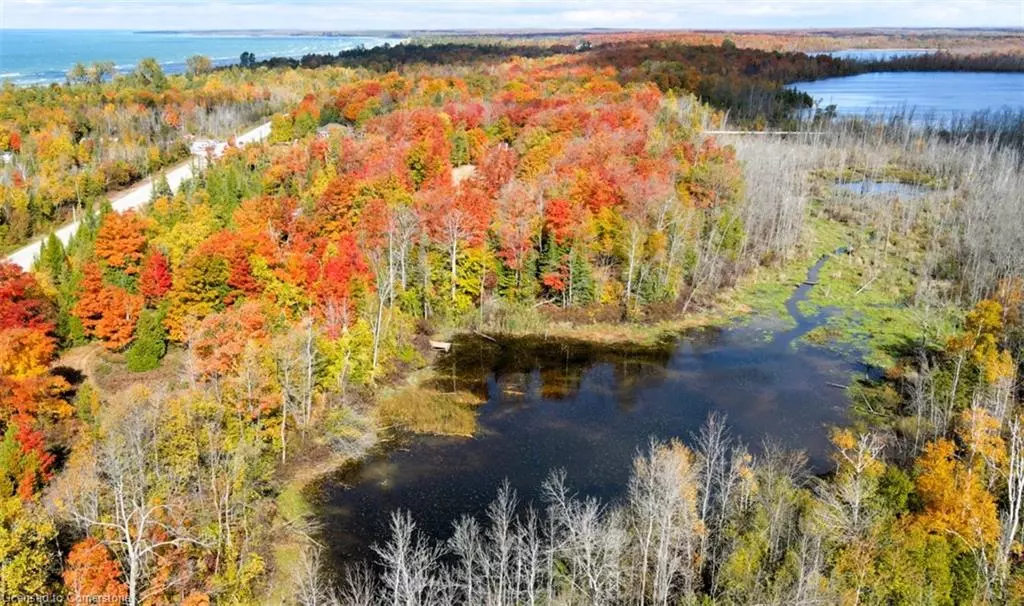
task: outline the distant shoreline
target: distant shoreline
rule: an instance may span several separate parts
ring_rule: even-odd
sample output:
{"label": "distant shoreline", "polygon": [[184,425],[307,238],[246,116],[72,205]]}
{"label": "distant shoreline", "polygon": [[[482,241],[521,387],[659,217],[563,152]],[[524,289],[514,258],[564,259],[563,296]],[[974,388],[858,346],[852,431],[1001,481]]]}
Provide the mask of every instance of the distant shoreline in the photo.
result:
{"label": "distant shoreline", "polygon": [[195,54],[209,57],[214,67],[223,68],[239,64],[240,53],[251,52],[260,59],[283,58],[298,58],[312,54],[334,53],[351,48],[398,44],[406,39],[384,36],[344,36],[336,33],[328,36],[310,34],[302,36],[289,35],[283,30],[267,30],[251,33],[239,30],[212,32],[135,31],[126,29],[105,31],[91,30],[10,30],[1,35],[12,47],[49,49],[68,43],[65,52],[49,53],[13,53],[0,59],[0,83],[9,82],[18,87],[44,86],[66,82],[66,74],[74,65],[73,59],[85,63],[108,60],[114,62],[117,74],[129,74],[143,57],[155,57],[167,75],[186,73],[188,56]]}
{"label": "distant shoreline", "polygon": [[375,30],[371,29],[351,30],[259,29],[211,29],[207,30],[183,29],[153,30],[131,30],[139,34],[165,34],[271,36],[327,37],[363,36],[376,37],[407,37],[417,35],[435,36],[440,35],[465,36],[496,35],[522,36],[527,37],[541,35],[578,35],[608,33],[637,33],[646,34],[669,33],[746,34],[788,33],[795,34],[853,36],[868,34],[889,34],[911,32],[922,34],[940,34],[944,33],[967,34],[999,34],[1024,32],[1024,27],[1006,26],[943,28],[932,27],[910,28],[845,28],[841,27],[796,29],[791,28],[767,29],[660,29],[601,27],[579,28],[521,28],[435,29]]}
{"label": "distant shoreline", "polygon": [[300,37],[323,38],[367,37],[376,38],[403,38],[402,32],[392,31],[380,32],[382,31],[373,32],[369,31],[353,32],[298,30],[131,30],[132,34],[147,35],[180,35],[218,37],[247,37],[251,38],[266,37]]}

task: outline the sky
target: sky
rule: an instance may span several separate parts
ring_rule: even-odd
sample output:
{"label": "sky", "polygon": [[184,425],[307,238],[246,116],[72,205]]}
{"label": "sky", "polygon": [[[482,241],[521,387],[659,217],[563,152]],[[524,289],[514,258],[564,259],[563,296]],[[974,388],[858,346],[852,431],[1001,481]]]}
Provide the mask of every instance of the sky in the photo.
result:
{"label": "sky", "polygon": [[1024,27],[1024,0],[558,0],[193,0],[0,0],[0,28],[57,29],[271,29],[334,30],[481,29],[559,29],[608,28],[643,29],[721,29],[854,27]]}

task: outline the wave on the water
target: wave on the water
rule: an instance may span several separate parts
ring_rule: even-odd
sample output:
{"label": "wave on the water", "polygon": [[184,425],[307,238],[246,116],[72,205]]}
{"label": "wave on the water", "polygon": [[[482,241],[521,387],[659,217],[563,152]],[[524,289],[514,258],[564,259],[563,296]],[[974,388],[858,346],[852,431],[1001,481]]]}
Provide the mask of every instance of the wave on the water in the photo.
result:
{"label": "wave on the water", "polygon": [[[275,57],[297,58],[312,54],[334,54],[363,46],[370,47],[386,44],[397,44],[407,41],[403,39],[360,37],[345,38],[339,36],[313,40],[303,40],[296,37],[287,37],[278,48],[254,48],[249,52],[254,52],[259,60]],[[24,70],[12,70],[0,73],[0,83],[11,82],[20,86],[42,85],[65,82],[67,71],[73,66],[70,64],[60,70],[52,66],[32,71]],[[165,72],[171,75],[185,73],[188,63],[183,59],[166,59],[162,58],[158,61]],[[239,54],[228,54],[222,48],[210,59],[215,67],[225,67],[239,63]],[[126,63],[122,61],[114,65],[114,72],[119,75],[130,74],[135,68],[136,63]],[[232,36],[224,35],[217,38],[250,38],[256,41],[263,41],[276,36]],[[200,40],[206,36],[182,33],[173,35]],[[94,59],[82,57],[83,63],[91,63]],[[202,47],[197,47],[196,54],[210,54],[203,52]],[[140,50],[140,58],[146,56],[145,50]]]}

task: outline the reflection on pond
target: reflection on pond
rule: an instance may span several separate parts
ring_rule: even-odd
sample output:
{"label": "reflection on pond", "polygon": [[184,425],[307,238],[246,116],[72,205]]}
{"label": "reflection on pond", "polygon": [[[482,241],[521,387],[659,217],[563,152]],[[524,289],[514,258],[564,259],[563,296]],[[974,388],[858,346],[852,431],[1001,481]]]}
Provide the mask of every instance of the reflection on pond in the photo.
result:
{"label": "reflection on pond", "polygon": [[915,198],[926,195],[932,190],[924,186],[915,184],[892,181],[880,181],[869,179],[838,183],[834,187],[841,192],[847,192],[858,196]]}
{"label": "reflection on pond", "polygon": [[479,408],[478,429],[474,438],[410,436],[324,479],[313,489],[323,537],[336,568],[353,559],[372,558],[371,546],[386,535],[390,513],[397,509],[410,510],[419,527],[435,538],[448,538],[454,521],[465,514],[478,514],[490,503],[505,478],[524,500],[537,500],[542,482],[552,469],[563,468],[578,492],[611,500],[624,493],[633,457],[652,437],[689,439],[712,412],[724,414],[733,432],[757,451],[764,440],[774,441],[789,449],[806,451],[814,471],[828,469],[828,426],[845,423],[848,403],[845,390],[834,388],[846,384],[859,365],[831,351],[807,345],[795,346],[796,340],[824,322],[831,310],[805,316],[798,306],[808,295],[827,257],[820,258],[786,303],[795,327],[780,333],[764,322],[732,327],[696,330],[655,346],[603,345],[538,337],[492,340],[476,336],[461,337],[437,365],[433,387],[441,391],[474,393],[487,402]]}
{"label": "reflection on pond", "polygon": [[495,340],[470,335],[460,338],[438,363],[433,387],[441,391],[474,393],[487,402],[479,408],[478,430],[473,438],[409,436],[324,479],[313,489],[324,541],[338,570],[348,560],[372,558],[371,546],[387,534],[388,517],[395,509],[408,509],[425,533],[439,539],[449,537],[453,522],[463,515],[480,513],[490,503],[505,478],[524,500],[537,500],[541,485],[551,469],[564,468],[578,492],[611,500],[624,493],[633,457],[652,438],[689,440],[712,411],[726,415],[730,429],[757,452],[764,441],[774,441],[789,449],[806,451],[814,471],[828,469],[828,426],[845,423],[848,403],[845,390],[834,388],[846,383],[860,365],[827,349],[795,344],[800,337],[824,323],[831,311],[826,309],[809,316],[799,311],[828,256],[819,259],[786,303],[795,325],[785,332],[761,321],[742,326],[696,330],[655,346],[609,345],[535,337]]}

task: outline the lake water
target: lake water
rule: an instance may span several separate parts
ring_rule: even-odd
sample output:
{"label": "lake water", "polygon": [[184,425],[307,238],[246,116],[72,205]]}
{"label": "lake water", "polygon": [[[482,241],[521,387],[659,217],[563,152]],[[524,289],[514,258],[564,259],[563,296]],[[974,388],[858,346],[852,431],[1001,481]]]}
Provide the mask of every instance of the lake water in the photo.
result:
{"label": "lake water", "polygon": [[957,115],[967,115],[986,110],[1024,110],[1024,73],[916,72],[881,72],[792,84],[792,87],[809,94],[823,107],[835,104],[840,115],[885,114],[904,109],[913,110],[916,119],[931,118],[947,120]]}
{"label": "lake water", "polygon": [[66,72],[77,62],[114,61],[121,73],[130,71],[139,60],[146,57],[155,57],[168,73],[182,73],[188,56],[199,54],[209,56],[217,66],[237,63],[242,52],[253,52],[259,60],[274,57],[297,57],[313,53],[335,53],[360,46],[376,46],[386,42],[395,43],[400,40],[370,37],[257,35],[215,35],[180,33],[143,33],[127,31],[102,31],[8,30],[0,29],[0,80],[10,80],[17,84],[33,84],[64,81]]}
{"label": "lake water", "polygon": [[580,343],[537,339],[511,340],[498,344],[476,337],[458,340],[438,365],[438,388],[472,390],[487,401],[479,410],[478,430],[473,438],[414,437],[322,480],[312,491],[325,545],[337,570],[346,562],[371,557],[371,545],[386,538],[390,513],[397,509],[410,510],[419,528],[439,540],[449,537],[452,523],[462,515],[481,513],[506,478],[523,500],[538,500],[541,485],[551,469],[564,468],[572,486],[580,493],[613,500],[624,493],[633,457],[653,438],[690,440],[712,411],[726,415],[731,431],[758,451],[763,440],[772,439],[788,449],[807,451],[812,470],[829,470],[827,428],[847,421],[848,400],[843,386],[865,369],[850,357],[795,341],[825,320],[830,311],[808,316],[799,310],[823,262],[818,263],[787,303],[794,327],[773,333],[759,324],[695,331],[651,351],[604,349]]}
{"label": "lake water", "polygon": [[826,54],[839,59],[867,61],[882,60],[905,57],[923,55],[936,52],[938,49],[849,49],[815,54]]}

